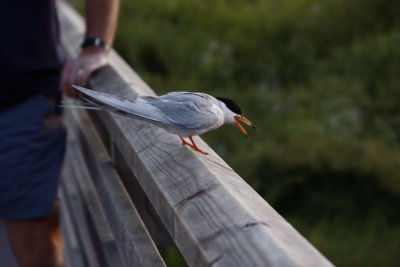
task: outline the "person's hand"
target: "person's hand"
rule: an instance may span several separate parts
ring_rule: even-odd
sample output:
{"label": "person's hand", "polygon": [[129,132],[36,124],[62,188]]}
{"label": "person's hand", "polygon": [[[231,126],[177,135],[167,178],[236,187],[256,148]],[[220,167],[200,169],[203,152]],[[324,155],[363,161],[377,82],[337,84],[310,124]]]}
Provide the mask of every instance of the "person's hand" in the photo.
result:
{"label": "person's hand", "polygon": [[78,95],[77,91],[71,85],[78,85],[85,86],[87,83],[92,73],[108,64],[108,53],[105,49],[101,48],[93,47],[89,47],[82,50],[81,54],[76,58],[71,60],[66,63],[62,71],[60,86],[61,91],[71,97],[77,97]]}

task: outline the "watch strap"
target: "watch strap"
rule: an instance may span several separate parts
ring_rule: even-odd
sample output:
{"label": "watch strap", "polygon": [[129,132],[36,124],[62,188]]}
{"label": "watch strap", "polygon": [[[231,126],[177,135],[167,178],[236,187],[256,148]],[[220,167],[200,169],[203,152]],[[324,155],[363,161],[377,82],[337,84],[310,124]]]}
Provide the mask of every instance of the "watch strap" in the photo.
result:
{"label": "watch strap", "polygon": [[108,46],[106,42],[100,38],[96,37],[94,38],[88,38],[83,41],[81,45],[81,48],[90,47],[97,47],[104,48],[104,49],[108,48]]}

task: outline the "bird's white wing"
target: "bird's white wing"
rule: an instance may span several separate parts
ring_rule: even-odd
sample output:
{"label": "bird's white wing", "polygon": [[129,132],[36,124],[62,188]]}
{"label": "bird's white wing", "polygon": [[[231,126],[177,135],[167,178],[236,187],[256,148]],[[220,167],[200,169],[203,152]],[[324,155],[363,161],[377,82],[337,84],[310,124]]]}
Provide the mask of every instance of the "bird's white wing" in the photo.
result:
{"label": "bird's white wing", "polygon": [[[91,103],[91,106],[96,106],[101,108],[105,110],[121,114],[127,116],[133,117],[150,121],[157,123],[169,123],[169,121],[157,108],[152,105],[150,100],[155,98],[150,96],[142,97],[139,96],[134,99],[129,99],[116,96],[109,94],[88,89],[78,86],[73,85],[77,90],[84,94],[86,100]],[[64,105],[65,106],[72,106],[70,105]],[[76,105],[71,107],[77,107]],[[81,108],[85,108],[83,105]]]}
{"label": "bird's white wing", "polygon": [[214,113],[210,103],[206,102],[193,101],[185,101],[177,102],[170,100],[156,99],[156,103],[154,104],[167,119],[173,124],[179,127],[186,129],[191,129],[197,131],[204,129],[205,130],[209,130],[214,128],[218,125],[219,127],[219,117]]}
{"label": "bird's white wing", "polygon": [[[160,99],[164,100],[165,105],[158,106],[166,116],[176,124],[187,129],[205,129],[209,130],[220,126],[222,122],[222,118],[217,114],[215,112],[215,105],[217,101],[213,96],[204,93],[194,92],[180,92],[171,92],[160,97]],[[176,103],[173,109],[168,108],[170,102]],[[179,121],[175,119],[173,118],[179,118]]]}

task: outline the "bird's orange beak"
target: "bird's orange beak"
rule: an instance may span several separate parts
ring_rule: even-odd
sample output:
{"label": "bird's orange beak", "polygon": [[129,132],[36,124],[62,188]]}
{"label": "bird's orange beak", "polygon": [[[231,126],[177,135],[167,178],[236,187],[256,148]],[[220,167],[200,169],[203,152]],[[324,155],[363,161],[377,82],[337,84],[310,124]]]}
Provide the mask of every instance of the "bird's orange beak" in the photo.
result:
{"label": "bird's orange beak", "polygon": [[251,139],[244,128],[243,128],[239,122],[242,122],[252,127],[257,130],[257,129],[254,124],[249,121],[248,119],[243,116],[234,116],[235,121],[236,121],[234,125],[239,129],[242,134],[246,136],[249,140]]}

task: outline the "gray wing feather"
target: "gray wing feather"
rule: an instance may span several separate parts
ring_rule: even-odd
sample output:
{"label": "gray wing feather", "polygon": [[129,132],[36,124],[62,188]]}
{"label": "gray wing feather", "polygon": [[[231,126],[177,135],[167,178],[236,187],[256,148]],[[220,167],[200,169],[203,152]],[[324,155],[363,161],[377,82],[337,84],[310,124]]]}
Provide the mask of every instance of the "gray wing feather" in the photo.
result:
{"label": "gray wing feather", "polygon": [[59,107],[76,108],[84,109],[97,110],[101,110],[104,108],[102,108],[97,105],[91,103],[76,101],[62,101]]}
{"label": "gray wing feather", "polygon": [[191,92],[186,92],[182,91],[180,92],[171,92],[165,95],[160,96],[160,99],[166,100],[170,100],[176,102],[193,101],[193,98],[196,97],[196,102],[202,102],[207,101],[207,102],[215,100],[215,98],[207,94],[203,93]]}
{"label": "gray wing feather", "polygon": [[141,119],[162,123],[168,123],[169,121],[159,112],[157,108],[151,105],[148,100],[154,97],[137,97],[136,99],[132,100],[124,98],[101,92],[95,91],[78,86],[74,85],[74,89],[75,88],[86,96],[87,100],[93,104],[103,107],[103,109],[114,112],[122,114],[128,116],[132,116]]}
{"label": "gray wing feather", "polygon": [[[125,115],[139,118],[154,122],[158,124],[178,127],[186,129],[200,130],[201,129],[209,129],[216,125],[218,120],[210,107],[213,104],[209,100],[214,98],[206,94],[200,93],[176,92],[170,93],[159,97],[145,96],[138,96],[136,99],[132,100],[88,89],[78,86],[73,86],[78,90],[84,94],[89,102],[104,107],[105,110],[116,112]],[[199,97],[194,99],[193,97]]]}
{"label": "gray wing feather", "polygon": [[167,100],[162,100],[157,102],[157,107],[168,119],[172,123],[177,126],[187,129],[199,130],[200,129],[209,129],[216,124],[216,118],[212,112],[209,104],[196,103],[196,104],[191,101],[174,102]]}

